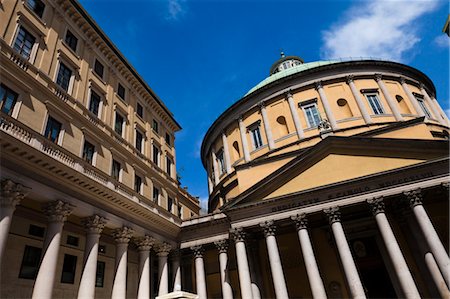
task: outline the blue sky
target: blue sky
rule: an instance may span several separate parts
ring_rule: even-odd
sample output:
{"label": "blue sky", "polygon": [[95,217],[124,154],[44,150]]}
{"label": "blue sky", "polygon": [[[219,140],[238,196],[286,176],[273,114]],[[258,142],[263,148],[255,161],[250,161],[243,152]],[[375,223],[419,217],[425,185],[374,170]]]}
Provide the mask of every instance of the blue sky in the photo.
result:
{"label": "blue sky", "polygon": [[448,1],[427,0],[417,1],[374,0],[370,1],[323,1],[228,0],[79,0],[85,8],[140,74],[167,105],[183,128],[176,136],[177,168],[183,186],[188,186],[189,192],[205,201],[208,197],[206,174],[200,160],[200,147],[204,134],[212,123],[224,110],[241,97],[251,88],[266,77],[273,62],[279,58],[281,48],[288,55],[298,55],[307,62],[344,57],[374,57],[398,61],[417,68],[430,77],[436,86],[438,100],[449,115],[449,38],[441,32],[449,11]]}

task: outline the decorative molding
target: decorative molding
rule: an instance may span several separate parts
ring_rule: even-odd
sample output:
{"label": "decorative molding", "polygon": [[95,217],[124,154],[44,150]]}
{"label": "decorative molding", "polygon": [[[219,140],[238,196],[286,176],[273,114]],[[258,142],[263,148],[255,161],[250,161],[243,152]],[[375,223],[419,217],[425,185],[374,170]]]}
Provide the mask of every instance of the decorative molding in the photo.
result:
{"label": "decorative molding", "polygon": [[318,81],[314,83],[316,91],[317,90],[324,88],[323,87],[322,82],[320,81]]}
{"label": "decorative molding", "polygon": [[381,73],[377,73],[374,75],[375,81],[377,81],[378,82],[382,80],[382,74]]}
{"label": "decorative molding", "polygon": [[107,219],[101,216],[95,214],[95,215],[90,216],[82,219],[81,222],[83,225],[87,233],[100,234],[103,230],[107,222]]}
{"label": "decorative molding", "polygon": [[4,208],[9,207],[15,208],[16,205],[19,204],[22,199],[28,194],[31,189],[20,184],[16,183],[9,179],[3,179],[0,184],[0,207]]}
{"label": "decorative molding", "polygon": [[350,75],[346,76],[346,83],[349,84],[354,81],[354,75]]}
{"label": "decorative molding", "polygon": [[406,78],[402,76],[398,78],[400,79],[399,80],[402,85],[406,83]]}
{"label": "decorative molding", "polygon": [[450,182],[443,182],[445,183],[441,183],[442,188],[444,188],[444,189],[447,193],[449,192],[449,188]]}
{"label": "decorative molding", "polygon": [[124,227],[116,229],[112,232],[112,236],[113,236],[117,244],[128,244],[131,238],[134,231],[134,230],[128,227],[124,226]]}
{"label": "decorative molding", "polygon": [[369,204],[373,215],[375,216],[380,213],[384,213],[385,211],[385,207],[384,203],[383,198],[382,196],[374,198],[368,199],[367,198],[367,203]]}
{"label": "decorative molding", "polygon": [[157,252],[157,256],[160,257],[167,257],[169,253],[172,249],[172,247],[169,243],[165,242],[164,242],[157,245],[155,251]]}
{"label": "decorative molding", "polygon": [[422,196],[421,189],[419,188],[417,189],[404,192],[403,193],[406,197],[409,202],[410,207],[413,208],[418,205],[422,205]]}
{"label": "decorative molding", "polygon": [[260,227],[262,227],[264,232],[264,235],[266,238],[270,236],[275,236],[276,230],[276,225],[275,225],[273,220],[268,220],[260,224]]}
{"label": "decorative molding", "polygon": [[156,239],[153,237],[146,235],[145,236],[136,238],[134,241],[134,243],[138,246],[138,250],[141,251],[148,251],[153,247],[156,242]]}
{"label": "decorative molding", "polygon": [[292,94],[291,90],[288,90],[285,95],[286,98],[292,98],[293,95]]}
{"label": "decorative molding", "polygon": [[204,253],[204,247],[203,249],[202,245],[198,245],[194,246],[190,247],[190,248],[193,252],[195,258],[202,258]]}
{"label": "decorative molding", "polygon": [[244,242],[245,240],[246,234],[242,227],[237,227],[239,228],[234,228],[230,229],[230,234],[232,238],[233,238],[236,243],[239,242]]}
{"label": "decorative molding", "polygon": [[229,240],[228,239],[224,239],[222,240],[221,240],[214,242],[215,246],[216,246],[219,253],[227,253],[228,248],[229,244]]}
{"label": "decorative molding", "polygon": [[44,204],[42,209],[43,209],[44,214],[46,214],[49,222],[64,222],[66,221],[68,216],[72,213],[74,206],[66,202],[64,202],[60,200],[55,200],[57,201],[48,202]]}
{"label": "decorative molding", "polygon": [[331,225],[336,222],[340,222],[341,220],[341,215],[340,210],[338,206],[336,206],[326,209],[323,210],[323,211],[326,215],[328,218],[330,225]]}
{"label": "decorative molding", "polygon": [[302,214],[298,214],[295,216],[291,216],[291,218],[295,223],[296,228],[297,230],[298,231],[302,229],[307,229],[308,221],[307,217],[305,213],[300,213]]}

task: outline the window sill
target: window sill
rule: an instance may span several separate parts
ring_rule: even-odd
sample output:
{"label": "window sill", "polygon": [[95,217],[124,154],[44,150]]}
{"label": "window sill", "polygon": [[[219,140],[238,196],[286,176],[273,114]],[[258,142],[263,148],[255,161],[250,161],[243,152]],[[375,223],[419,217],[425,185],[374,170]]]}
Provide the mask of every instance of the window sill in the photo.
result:
{"label": "window sill", "polygon": [[91,68],[91,72],[105,87],[106,85],[106,81],[95,72],[94,69]]}
{"label": "window sill", "polygon": [[47,23],[43,21],[43,18],[45,14],[45,7],[44,9],[44,13],[42,17],[39,16],[25,3],[27,1],[23,0],[22,3],[23,7],[37,20],[38,20],[40,24],[41,24],[45,27],[47,27]]}

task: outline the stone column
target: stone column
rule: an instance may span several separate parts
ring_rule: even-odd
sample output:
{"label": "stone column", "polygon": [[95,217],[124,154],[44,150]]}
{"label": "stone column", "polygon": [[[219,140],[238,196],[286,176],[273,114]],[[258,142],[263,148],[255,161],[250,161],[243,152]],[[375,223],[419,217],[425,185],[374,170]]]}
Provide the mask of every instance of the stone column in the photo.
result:
{"label": "stone column", "polygon": [[0,201],[0,266],[1,266],[3,258],[4,253],[6,249],[6,245],[8,237],[13,214],[16,206],[26,195],[30,189],[23,186],[8,179],[1,180]]}
{"label": "stone column", "polygon": [[242,119],[242,117],[241,116],[238,120],[240,133],[242,144],[242,146],[244,157],[245,162],[249,162],[250,160],[250,155],[248,147],[248,141],[246,135],[246,129]]}
{"label": "stone column", "polygon": [[190,247],[193,252],[194,256],[195,269],[196,275],[196,288],[197,294],[199,297],[199,299],[207,299],[206,281],[203,257],[204,250],[201,245],[197,245],[197,246]]}
{"label": "stone column", "polygon": [[242,228],[234,228],[230,229],[230,233],[234,240],[235,241],[236,255],[238,270],[241,292],[241,298],[253,298],[252,292],[251,281],[246,250],[244,241],[245,237],[245,233]]}
{"label": "stone column", "polygon": [[224,160],[227,174],[229,174],[232,172],[230,155],[229,150],[227,139],[225,132],[222,132],[222,139],[224,155]]}
{"label": "stone column", "polygon": [[409,191],[404,193],[408,200],[409,200],[410,206],[422,232],[429,247],[433,255],[446,282],[448,287],[450,287],[450,260],[448,255],[434,228],[432,223],[422,204],[422,194],[420,189]]}
{"label": "stone column", "polygon": [[278,299],[289,298],[289,297],[283,271],[283,269],[275,236],[276,227],[273,220],[269,220],[259,224],[264,231],[269,259],[272,275],[275,290],[276,298]]}
{"label": "stone column", "polygon": [[137,298],[140,299],[150,299],[150,251],[155,243],[155,239],[152,237],[147,235],[136,239],[135,242],[138,248],[139,256],[139,280]]}
{"label": "stone column", "polygon": [[297,134],[299,139],[303,139],[304,138],[304,134],[303,129],[301,124],[300,119],[297,112],[297,108],[295,106],[292,94],[289,91],[286,95],[286,98],[288,102],[291,113],[293,119]]}
{"label": "stone column", "polygon": [[440,116],[441,114],[440,121],[441,123],[446,126],[450,126],[450,121],[447,116],[445,112],[439,104],[437,100],[434,96],[429,97],[431,98],[432,102],[436,108],[436,109],[440,111]]}
{"label": "stone column", "polygon": [[173,291],[181,291],[182,287],[181,288],[182,283],[181,274],[181,267],[180,256],[181,254],[179,249],[175,249],[177,250],[173,250],[171,254],[172,262],[173,282]]}
{"label": "stone column", "polygon": [[260,103],[260,110],[262,117],[265,131],[269,148],[271,150],[275,148],[275,144],[274,142],[272,133],[266,109],[264,103]]}
{"label": "stone column", "polygon": [[417,114],[421,116],[425,116],[425,114],[419,105],[419,104],[416,98],[412,93],[408,86],[404,77],[400,77],[400,82],[405,93],[415,109]]}
{"label": "stone column", "polygon": [[324,285],[318,267],[313,250],[309,236],[307,228],[307,221],[306,214],[302,212],[302,214],[291,217],[291,218],[295,223],[299,239],[303,257],[311,290],[313,298],[325,298],[327,297]]}
{"label": "stone column", "polygon": [[389,92],[389,91],[382,80],[382,75],[380,74],[375,74],[375,79],[385,98],[394,116],[397,121],[403,121],[403,117],[401,115],[399,111],[398,104],[397,102],[393,100]]}
{"label": "stone column", "polygon": [[445,125],[447,125],[446,123],[442,121],[442,116],[441,118],[440,113],[437,102],[431,99],[429,95],[425,89],[423,84],[420,84],[419,87],[421,91],[421,92],[424,96],[425,101],[428,102],[434,116],[436,120]]}
{"label": "stone column", "polygon": [[352,297],[356,299],[357,298],[359,299],[366,298],[362,284],[353,258],[340,220],[340,212],[338,207],[331,207],[333,208],[325,209],[324,211],[328,218],[331,227],[338,251],[350,291]]}
{"label": "stone column", "polygon": [[158,267],[159,279],[158,296],[164,295],[168,293],[168,271],[167,258],[169,253],[171,249],[171,245],[167,243],[163,243],[158,245],[157,249],[156,250],[158,258]]}
{"label": "stone column", "polygon": [[100,235],[104,228],[107,220],[105,218],[98,215],[93,215],[82,220],[82,224],[84,225],[86,232],[86,241],[84,253],[83,270],[78,291],[78,299],[91,299],[95,298],[95,286],[99,243]]}
{"label": "stone column", "polygon": [[246,241],[249,266],[253,299],[261,299],[261,293],[260,289],[261,283],[260,274],[261,276],[261,271],[258,259],[259,255],[259,247],[258,240],[254,238],[247,238]]}
{"label": "stone column", "polygon": [[321,82],[315,82],[315,87],[318,92],[325,111],[328,120],[333,130],[335,130],[338,128],[337,123],[332,110],[329,103],[325,93]]}
{"label": "stone column", "polygon": [[347,83],[349,86],[357,104],[363,118],[366,124],[368,124],[372,123],[372,120],[364,102],[361,98],[359,92],[358,92],[353,80],[353,76],[351,75],[347,77]]}
{"label": "stone column", "polygon": [[62,231],[64,223],[73,210],[73,206],[65,202],[57,200],[58,201],[49,202],[43,205],[43,211],[47,216],[49,222],[43,246],[43,255],[33,290],[32,297],[34,299],[48,299],[52,298],[52,295],[55,277]]}
{"label": "stone column", "polygon": [[115,274],[113,283],[111,299],[126,299],[127,268],[127,253],[128,245],[133,233],[132,229],[124,226],[124,227],[114,230],[112,234],[116,242],[116,255]]}
{"label": "stone column", "polygon": [[218,167],[217,158],[215,153],[213,149],[211,149],[211,155],[213,168],[214,178],[214,182],[216,186],[219,184],[220,180],[219,170]]}
{"label": "stone column", "polygon": [[406,298],[421,298],[402,253],[395,237],[385,214],[385,209],[383,199],[382,197],[372,199],[368,199],[367,201],[371,208],[372,213],[374,216],[393,266],[399,280],[403,293]]}
{"label": "stone column", "polygon": [[221,279],[222,297],[224,299],[233,299],[233,293],[229,280],[227,268],[228,258],[227,254],[228,246],[228,240],[219,240],[221,241],[217,241],[213,244],[215,244],[219,252],[219,257],[220,275]]}

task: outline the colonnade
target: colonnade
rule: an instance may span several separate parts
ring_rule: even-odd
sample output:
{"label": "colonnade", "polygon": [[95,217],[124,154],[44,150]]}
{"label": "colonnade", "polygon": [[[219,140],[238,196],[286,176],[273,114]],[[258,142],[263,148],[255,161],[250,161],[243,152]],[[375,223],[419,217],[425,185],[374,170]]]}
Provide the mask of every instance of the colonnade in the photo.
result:
{"label": "colonnade", "polygon": [[[131,239],[137,245],[139,256],[139,278],[137,299],[150,299],[150,251],[152,248],[157,252],[159,269],[159,280],[158,295],[169,293],[169,276],[167,258],[170,252],[174,252],[171,245],[165,242],[158,241],[154,238],[148,235],[137,237],[133,236],[134,232],[131,228],[125,226],[111,231],[116,245],[116,254],[113,283],[111,297],[115,299],[125,299],[127,295],[127,275],[128,249]],[[75,207],[69,203],[59,200],[44,203],[42,210],[47,217],[48,223],[44,240],[41,260],[36,279],[33,287],[32,298],[39,299],[52,298],[55,281],[61,239],[63,228],[68,216],[72,213]],[[87,299],[95,297],[95,285],[100,236],[108,220],[102,216],[94,214],[94,215],[81,219],[86,235],[82,272],[77,297]],[[0,201],[1,205],[0,245],[0,261],[3,262],[7,240],[13,214],[16,206],[26,194],[27,188],[10,180],[2,180]],[[174,280],[174,288],[181,289],[180,255],[174,254],[173,260]]]}
{"label": "colonnade", "polygon": [[[449,287],[450,259],[431,222],[422,204],[421,190],[412,190],[401,195],[405,201],[409,202],[411,211],[419,225],[422,235],[421,237],[431,250],[424,257],[424,262],[428,266],[435,284],[441,294],[449,294]],[[383,197],[366,199],[366,204],[372,213],[392,266],[392,270],[397,278],[402,297],[409,298],[421,298],[418,288],[398,242],[386,213]],[[335,245],[351,298],[366,298],[366,293],[351,250],[348,241],[341,219],[341,207],[335,206],[323,210],[324,215],[328,220]],[[326,298],[327,294],[322,276],[315,255],[308,228],[307,214],[299,213],[291,218],[297,230],[301,250],[311,291],[314,298]],[[259,226],[264,233],[273,285],[276,298],[289,298],[288,290],[277,243],[276,222],[272,220],[263,220]],[[250,268],[246,228],[242,227],[230,228],[230,238],[234,240],[241,298],[259,298],[252,287],[252,275]],[[233,299],[233,292],[227,276],[227,259],[228,239],[214,242],[217,247],[223,298]],[[195,263],[197,279],[197,291],[201,299],[206,298],[206,284],[203,257],[203,250],[200,245],[191,248],[195,253]]]}
{"label": "colonnade", "polygon": [[[360,92],[355,85],[353,74],[343,78],[349,87],[365,124],[372,124],[373,120],[367,104],[367,100],[363,99]],[[383,80],[383,74],[374,74],[374,78],[396,121],[403,121],[398,102],[390,93]],[[338,130],[339,126],[336,118],[327,96],[322,81],[317,81],[314,85],[324,109],[326,119],[329,121],[332,130]],[[420,84],[419,88],[426,102],[431,110],[432,117],[440,123],[447,126],[449,125],[449,120],[440,116],[445,114],[440,106],[434,97],[430,97],[423,84]],[[293,98],[292,94],[289,90],[285,96],[296,131],[296,134],[299,140],[305,138],[304,129],[302,126],[298,111]],[[275,149],[276,146],[265,103],[261,102],[259,105],[259,111],[261,116],[267,144],[270,150]],[[243,152],[243,157],[245,162],[251,161],[247,135],[247,129],[242,116],[237,121],[240,134],[241,145]],[[405,77],[398,78],[404,92],[415,110],[414,114],[421,116],[426,116],[419,104],[417,99],[411,91]],[[221,136],[223,147],[225,169],[227,174],[231,174],[232,170],[229,148],[226,133],[222,131]],[[220,182],[220,177],[217,160],[214,150],[211,150],[212,170],[214,181],[209,183],[210,191]]]}

